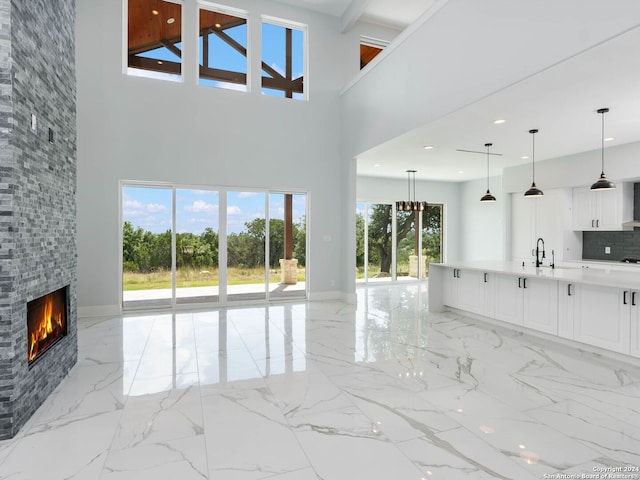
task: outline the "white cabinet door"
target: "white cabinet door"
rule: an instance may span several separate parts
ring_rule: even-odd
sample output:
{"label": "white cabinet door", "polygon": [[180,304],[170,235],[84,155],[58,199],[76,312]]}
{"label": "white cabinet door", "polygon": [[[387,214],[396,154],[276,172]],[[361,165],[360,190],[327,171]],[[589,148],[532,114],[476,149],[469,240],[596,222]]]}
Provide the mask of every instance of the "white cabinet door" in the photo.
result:
{"label": "white cabinet door", "polygon": [[575,307],[576,289],[580,288],[580,285],[567,282],[558,282],[558,336],[569,339],[574,339],[574,329]]}
{"label": "white cabinet door", "polygon": [[556,251],[555,260],[559,261],[562,253],[564,241],[564,218],[565,208],[569,208],[565,203],[565,196],[563,190],[549,190],[541,199],[532,200],[536,203],[534,239],[542,238],[544,242],[544,246],[546,253],[546,257],[543,261],[543,265],[550,265],[552,258],[552,251]]}
{"label": "white cabinet door", "polygon": [[481,315],[490,315],[493,310],[493,305],[487,306],[491,284],[489,282],[490,274],[474,270],[463,270],[455,268],[448,268],[444,270],[445,275],[444,280],[444,304],[453,308],[458,308],[462,310]]}
{"label": "white cabinet door", "polygon": [[458,276],[458,308],[463,310],[482,315],[485,315],[485,299],[484,276],[483,272],[472,270],[461,270]]}
{"label": "white cabinet door", "polygon": [[523,320],[522,290],[522,279],[516,276],[495,274],[493,277],[493,293],[495,298],[494,305],[494,317],[499,320],[514,324],[521,325]]}
{"label": "white cabinet door", "polygon": [[614,190],[591,191],[589,187],[574,188],[573,193],[573,226],[574,230],[586,231],[591,230],[618,231],[623,230],[623,223],[632,219],[633,215],[633,184],[620,182]]}
{"label": "white cabinet door", "polygon": [[512,258],[519,262],[524,261],[529,264],[535,261],[535,250],[538,238],[543,238],[546,252],[546,258],[543,263],[548,266],[551,261],[551,251],[555,250],[558,254],[558,260],[563,249],[564,211],[570,207],[565,204],[565,191],[556,189],[545,192],[544,196],[534,199],[525,197],[521,195],[513,194],[512,199],[511,238]]}
{"label": "white cabinet door", "polygon": [[[619,211],[622,206],[619,201],[620,191],[617,189],[615,190],[607,190],[593,193],[596,203],[596,228],[604,230],[620,230],[622,227],[622,216]],[[622,189],[622,185],[617,188]]]}
{"label": "white cabinet door", "polygon": [[575,340],[614,351],[627,354],[630,352],[630,338],[631,295],[629,291],[618,288],[582,284],[576,291],[576,305],[574,329],[574,336]]}
{"label": "white cabinet door", "polygon": [[535,247],[534,245],[535,241],[534,236],[535,208],[534,210],[536,200],[526,198],[521,194],[512,194],[511,199],[512,203],[511,220],[511,255],[514,260],[530,262],[532,259],[532,251]]}
{"label": "white cabinet door", "polygon": [[573,191],[573,226],[574,230],[582,231],[595,229],[595,214],[592,201],[592,193],[588,187],[584,187],[582,188],[575,188]]}
{"label": "white cabinet door", "polygon": [[558,294],[557,281],[545,280],[533,277],[524,277],[522,281],[523,307],[523,324],[525,327],[551,334],[558,335]]}
{"label": "white cabinet door", "polygon": [[630,352],[632,356],[640,357],[640,291],[631,291],[631,303],[630,334],[631,332]]}
{"label": "white cabinet door", "polygon": [[552,334],[557,334],[558,326],[558,294],[556,281],[524,276],[519,277],[508,275],[502,275],[494,274],[493,279],[493,293],[495,297],[493,317],[503,321]]}
{"label": "white cabinet door", "polygon": [[450,268],[445,268],[443,274],[444,272],[444,304],[451,307],[456,308],[458,307],[458,282],[457,275],[458,269]]}

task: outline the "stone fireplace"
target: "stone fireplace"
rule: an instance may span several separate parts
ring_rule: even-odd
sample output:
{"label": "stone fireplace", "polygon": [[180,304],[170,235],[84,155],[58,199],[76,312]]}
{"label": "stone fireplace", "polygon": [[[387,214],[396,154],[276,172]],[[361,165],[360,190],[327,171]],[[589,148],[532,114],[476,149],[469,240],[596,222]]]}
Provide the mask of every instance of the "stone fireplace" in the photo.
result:
{"label": "stone fireplace", "polygon": [[[76,161],[75,0],[0,0],[0,439],[13,437],[62,380],[77,361],[76,263]],[[47,318],[44,326],[29,327],[28,315],[37,310]],[[30,350],[37,347],[42,353],[30,360]],[[46,299],[52,292],[57,302],[51,303]],[[37,346],[32,347],[31,338],[35,334]],[[30,303],[42,296],[45,300]]]}

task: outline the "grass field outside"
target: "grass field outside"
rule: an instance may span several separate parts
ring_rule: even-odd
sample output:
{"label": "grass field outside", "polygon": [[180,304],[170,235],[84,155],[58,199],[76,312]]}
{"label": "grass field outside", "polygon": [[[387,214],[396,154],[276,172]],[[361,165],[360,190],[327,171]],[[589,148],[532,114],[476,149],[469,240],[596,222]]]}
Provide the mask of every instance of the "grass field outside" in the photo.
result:
{"label": "grass field outside", "polygon": [[[161,270],[156,272],[144,273],[123,272],[123,291],[161,289],[171,288],[171,270]],[[181,288],[209,286],[219,286],[218,269],[202,269],[182,268],[177,270],[176,287]],[[227,270],[228,285],[257,284],[264,283],[264,269],[257,268],[253,269],[230,267]],[[279,283],[281,279],[280,269],[270,270],[269,283]],[[305,281],[305,268],[297,267],[297,280],[301,282]]]}

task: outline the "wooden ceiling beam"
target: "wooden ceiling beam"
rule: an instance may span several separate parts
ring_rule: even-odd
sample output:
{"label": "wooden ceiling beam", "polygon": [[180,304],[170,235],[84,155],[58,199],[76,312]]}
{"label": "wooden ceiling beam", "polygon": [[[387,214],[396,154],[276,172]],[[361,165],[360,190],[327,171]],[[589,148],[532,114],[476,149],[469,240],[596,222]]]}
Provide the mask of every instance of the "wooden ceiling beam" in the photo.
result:
{"label": "wooden ceiling beam", "polygon": [[262,87],[271,89],[280,90],[285,92],[290,91],[294,93],[303,93],[303,76],[291,81],[287,81],[286,79],[276,78],[262,77]]}
{"label": "wooden ceiling beam", "polygon": [[182,52],[180,49],[175,46],[176,45],[164,39],[160,41],[162,45],[163,46],[173,53],[179,58],[181,58]]}
{"label": "wooden ceiling beam", "polygon": [[200,66],[200,78],[202,79],[237,84],[246,85],[247,81],[247,76],[243,73],[224,70],[207,67]]}
{"label": "wooden ceiling beam", "polygon": [[165,60],[161,60],[159,65],[159,60],[143,57],[133,55],[129,55],[129,67],[147,70],[180,75],[181,73],[181,63]]}

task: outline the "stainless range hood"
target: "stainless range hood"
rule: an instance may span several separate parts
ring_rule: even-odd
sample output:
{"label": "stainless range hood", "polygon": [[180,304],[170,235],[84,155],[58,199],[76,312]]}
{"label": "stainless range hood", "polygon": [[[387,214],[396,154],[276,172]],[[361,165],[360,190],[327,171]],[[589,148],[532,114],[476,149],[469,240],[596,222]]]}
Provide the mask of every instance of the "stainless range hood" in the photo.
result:
{"label": "stainless range hood", "polygon": [[633,190],[634,188],[634,214],[633,216],[634,220],[623,223],[623,227],[640,227],[640,183],[634,183]]}

